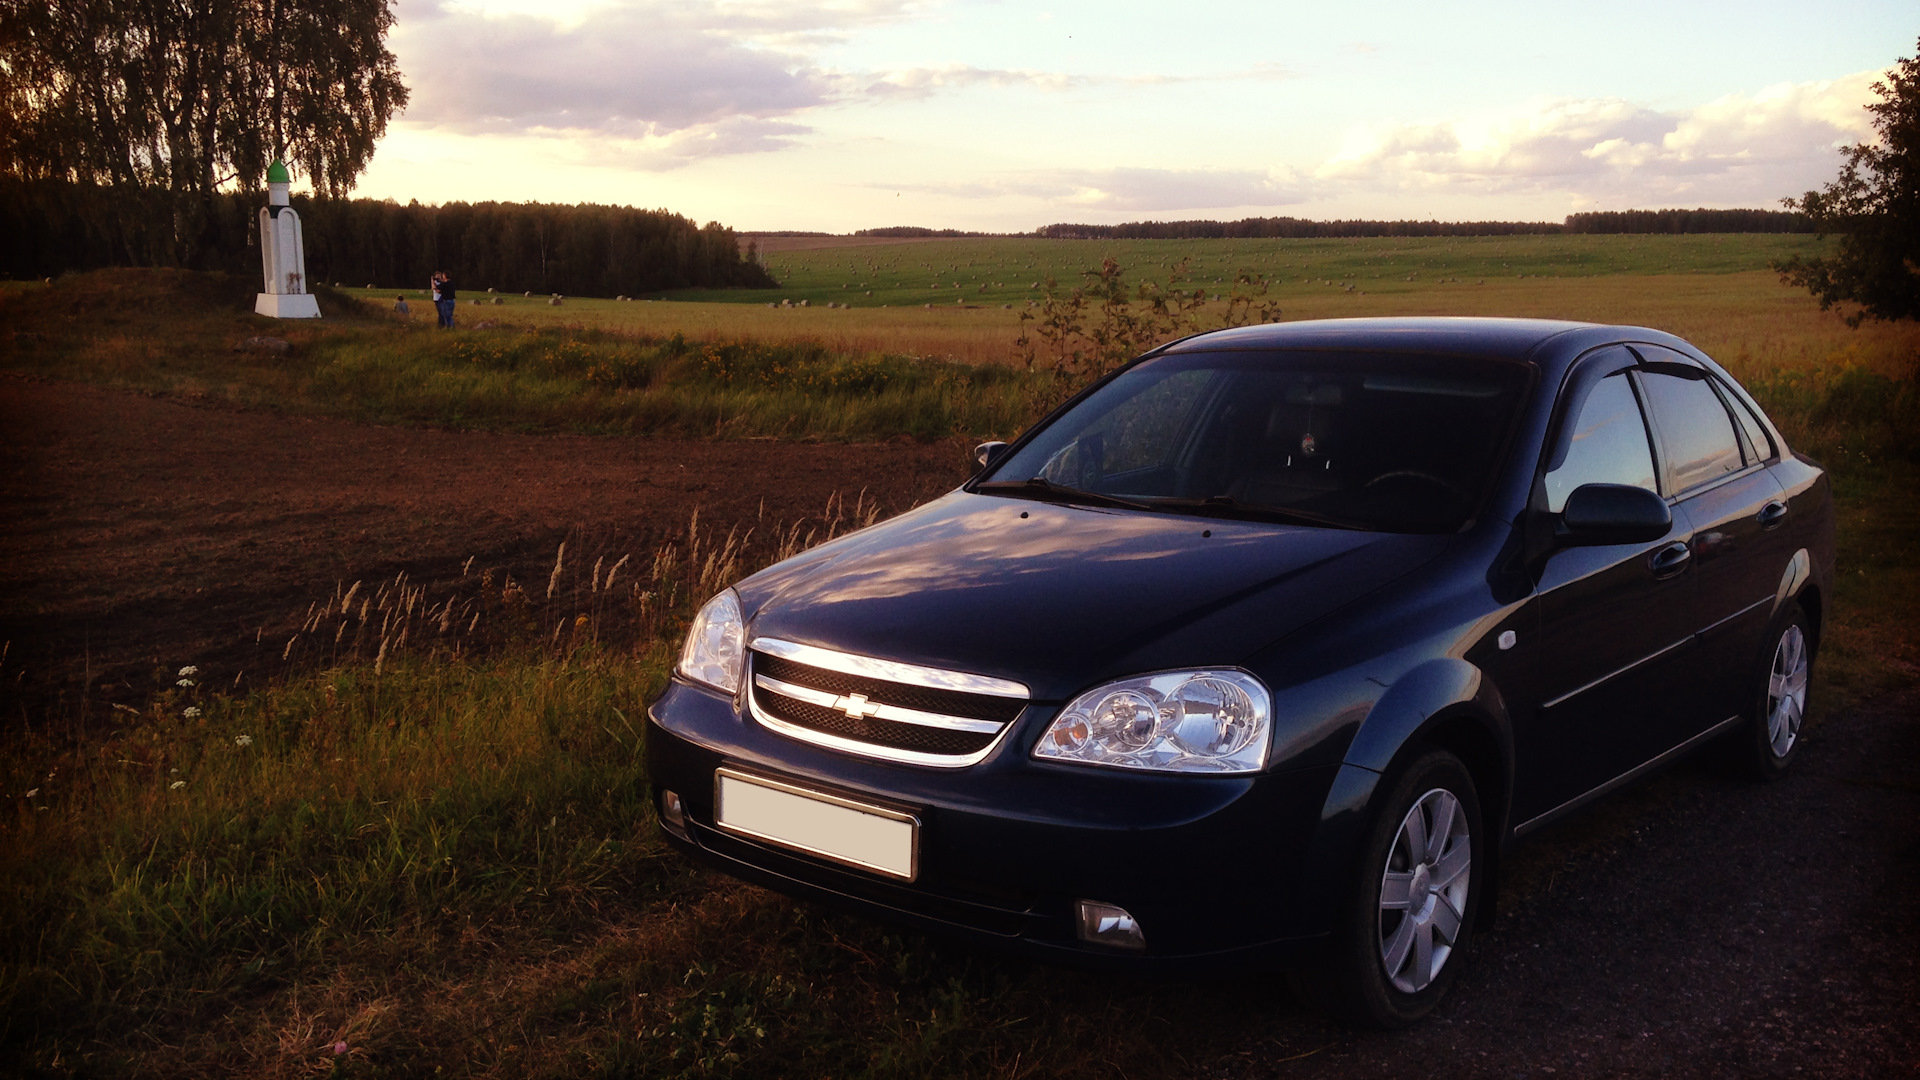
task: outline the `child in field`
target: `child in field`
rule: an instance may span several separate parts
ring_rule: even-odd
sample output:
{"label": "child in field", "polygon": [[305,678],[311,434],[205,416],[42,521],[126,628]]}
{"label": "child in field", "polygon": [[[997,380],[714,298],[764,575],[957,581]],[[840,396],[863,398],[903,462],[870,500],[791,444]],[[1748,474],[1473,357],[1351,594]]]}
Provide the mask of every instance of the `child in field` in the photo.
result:
{"label": "child in field", "polygon": [[403,294],[396,297],[396,303],[393,309],[394,313],[404,316],[410,317],[410,308]]}

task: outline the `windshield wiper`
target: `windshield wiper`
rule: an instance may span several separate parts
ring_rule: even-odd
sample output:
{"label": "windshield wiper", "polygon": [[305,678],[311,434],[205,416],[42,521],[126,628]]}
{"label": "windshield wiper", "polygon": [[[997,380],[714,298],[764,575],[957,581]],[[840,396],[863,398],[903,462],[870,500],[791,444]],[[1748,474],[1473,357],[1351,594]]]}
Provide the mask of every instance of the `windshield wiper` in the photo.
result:
{"label": "windshield wiper", "polygon": [[1222,494],[1199,499],[1185,498],[1153,498],[1148,505],[1155,509],[1168,509],[1198,515],[1250,520],[1263,520],[1360,531],[1374,531],[1373,526],[1360,522],[1336,518],[1304,510],[1260,504],[1241,503],[1230,496]]}
{"label": "windshield wiper", "polygon": [[1155,506],[1147,503],[1061,485],[1037,476],[1026,480],[985,481],[974,486],[975,492],[1001,494],[1052,502],[1073,503],[1142,510],[1155,510]]}

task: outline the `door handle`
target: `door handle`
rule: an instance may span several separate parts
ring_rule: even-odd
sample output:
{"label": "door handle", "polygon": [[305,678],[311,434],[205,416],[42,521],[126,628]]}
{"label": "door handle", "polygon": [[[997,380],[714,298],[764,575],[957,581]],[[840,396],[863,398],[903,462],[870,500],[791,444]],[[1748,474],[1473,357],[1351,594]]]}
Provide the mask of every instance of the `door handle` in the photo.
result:
{"label": "door handle", "polygon": [[1757,519],[1761,527],[1768,530],[1778,527],[1784,522],[1788,514],[1788,507],[1786,503],[1776,500],[1766,504],[1759,513]]}
{"label": "door handle", "polygon": [[1656,579],[1669,578],[1683,572],[1693,555],[1688,543],[1676,541],[1660,548],[1649,557],[1648,564]]}

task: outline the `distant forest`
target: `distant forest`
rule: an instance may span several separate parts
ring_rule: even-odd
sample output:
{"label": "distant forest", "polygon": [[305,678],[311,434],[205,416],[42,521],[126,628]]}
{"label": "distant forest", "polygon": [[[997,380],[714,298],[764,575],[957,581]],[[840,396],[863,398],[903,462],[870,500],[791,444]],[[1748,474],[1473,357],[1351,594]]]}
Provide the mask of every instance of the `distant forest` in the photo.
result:
{"label": "distant forest", "polygon": [[853,235],[866,237],[889,238],[958,238],[995,236],[999,234],[951,229],[940,229],[912,226],[894,226],[888,227],[856,230]]}
{"label": "distant forest", "polygon": [[[703,227],[673,212],[588,204],[452,203],[436,206],[365,199],[319,200],[297,195],[291,200],[301,216],[311,280],[388,288],[423,288],[433,270],[447,269],[461,288],[590,296],[634,295],[681,287],[773,287],[776,283],[731,229],[712,222]],[[72,184],[0,179],[0,276],[25,279],[108,266],[166,265],[172,251],[171,216],[161,195]],[[218,193],[211,208],[208,239],[196,269],[259,273],[256,209],[266,203],[264,192]]]}
{"label": "distant forest", "polygon": [[1490,236],[1534,234],[1602,233],[1674,234],[1683,233],[1811,233],[1817,231],[1803,214],[1755,209],[1700,209],[1690,210],[1640,210],[1582,213],[1568,216],[1564,222],[1470,222],[1349,220],[1317,221],[1287,217],[1251,218],[1228,222],[1210,220],[1126,223],[1117,225],[1053,224],[1036,230],[1035,236],[1059,239],[1312,238],[1367,237]]}

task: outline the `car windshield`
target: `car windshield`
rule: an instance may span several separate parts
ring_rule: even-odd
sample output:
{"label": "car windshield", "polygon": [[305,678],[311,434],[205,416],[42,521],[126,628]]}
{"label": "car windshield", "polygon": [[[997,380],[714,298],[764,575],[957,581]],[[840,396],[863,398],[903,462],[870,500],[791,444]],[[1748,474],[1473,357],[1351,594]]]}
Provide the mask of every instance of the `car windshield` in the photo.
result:
{"label": "car windshield", "polygon": [[1196,352],[1163,355],[1122,373],[1040,431],[972,486],[981,493],[1192,514],[1395,531],[1445,531],[1458,528],[1473,511],[1496,466],[1528,378],[1525,365],[1457,357],[1335,352]]}

